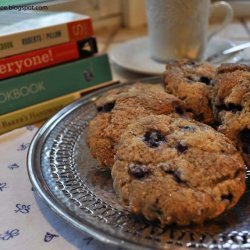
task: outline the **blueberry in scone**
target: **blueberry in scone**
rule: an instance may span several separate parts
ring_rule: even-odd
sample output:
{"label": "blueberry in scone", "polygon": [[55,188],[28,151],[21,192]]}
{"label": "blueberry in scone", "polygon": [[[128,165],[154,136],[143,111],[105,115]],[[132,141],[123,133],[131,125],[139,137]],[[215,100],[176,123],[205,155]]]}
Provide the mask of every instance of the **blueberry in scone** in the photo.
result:
{"label": "blueberry in scone", "polygon": [[[112,168],[114,157],[116,150],[116,145],[119,141],[120,137],[127,125],[141,117],[152,114],[162,114],[176,116],[183,116],[187,115],[184,108],[183,102],[174,96],[166,93],[161,85],[137,83],[136,84],[124,87],[125,88],[111,90],[98,99],[95,103],[97,111],[96,117],[92,120],[90,122],[88,126],[87,140],[91,153],[98,161],[100,166]],[[155,135],[149,136],[144,140],[149,140],[149,143],[153,142],[151,137],[159,137],[156,133]]]}
{"label": "blueberry in scone", "polygon": [[126,128],[117,147],[114,164],[112,170],[113,186],[121,202],[131,213],[144,215],[149,220],[158,220],[163,224],[170,224],[187,225],[193,223],[200,223],[213,218],[234,206],[242,195],[245,189],[245,169],[243,160],[233,144],[226,136],[207,125],[191,120],[161,115],[150,115],[139,119]]}
{"label": "blueberry in scone", "polygon": [[196,62],[185,59],[180,60],[172,61],[166,64],[166,69],[164,73],[164,79],[163,81],[167,92],[176,96],[184,102],[188,111],[193,112],[196,120],[209,124],[213,124],[214,120],[211,104],[212,92],[213,78],[216,70],[214,66],[206,62]]}
{"label": "blueberry in scone", "polygon": [[213,107],[216,117],[221,125],[218,127],[218,131],[222,132],[229,138],[234,141],[238,148],[241,152],[247,166],[250,167],[250,66],[245,65],[241,64],[222,64],[218,69],[216,75],[214,79],[214,98]]}

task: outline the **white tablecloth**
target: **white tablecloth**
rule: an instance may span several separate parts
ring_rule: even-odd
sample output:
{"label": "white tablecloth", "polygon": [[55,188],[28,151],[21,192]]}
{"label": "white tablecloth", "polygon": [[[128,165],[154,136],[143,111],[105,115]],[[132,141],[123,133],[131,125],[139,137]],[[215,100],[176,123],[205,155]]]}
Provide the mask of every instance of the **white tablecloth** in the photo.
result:
{"label": "white tablecloth", "polygon": [[28,126],[0,136],[0,170],[0,250],[23,250],[58,249],[62,250],[81,249],[92,250],[119,249],[117,248],[100,242],[89,235],[78,231],[53,212],[50,209],[34,192],[28,177],[26,160],[29,145],[38,128],[34,126]]}

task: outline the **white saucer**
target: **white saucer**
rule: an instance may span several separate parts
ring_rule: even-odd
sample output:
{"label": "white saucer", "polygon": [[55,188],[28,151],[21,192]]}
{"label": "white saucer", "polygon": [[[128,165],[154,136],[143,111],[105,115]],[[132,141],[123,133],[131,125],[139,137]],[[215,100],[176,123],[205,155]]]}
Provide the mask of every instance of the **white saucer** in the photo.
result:
{"label": "white saucer", "polygon": [[[112,49],[109,54],[112,61],[125,69],[139,73],[154,75],[162,74],[165,68],[165,64],[160,63],[155,61],[150,57],[148,47],[148,37],[141,37],[136,39],[130,40],[120,44]],[[205,54],[205,58],[217,52],[228,48],[237,44],[229,40],[223,38],[217,37],[213,37],[209,42]],[[243,58],[244,54],[243,52],[239,52],[229,56],[222,61],[217,63],[228,62],[233,63],[237,62]]]}

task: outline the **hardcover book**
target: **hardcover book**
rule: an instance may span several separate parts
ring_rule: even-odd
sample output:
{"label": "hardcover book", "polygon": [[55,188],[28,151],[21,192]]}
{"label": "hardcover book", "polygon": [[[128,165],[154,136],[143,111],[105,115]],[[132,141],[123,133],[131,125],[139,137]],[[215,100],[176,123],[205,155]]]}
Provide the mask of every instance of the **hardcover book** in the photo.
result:
{"label": "hardcover book", "polygon": [[3,79],[44,68],[70,61],[75,60],[79,58],[85,58],[91,56],[97,52],[97,46],[95,37],[91,37],[83,40],[53,46],[48,48],[40,49],[34,51],[12,56],[6,58],[0,59],[0,79]]}
{"label": "hardcover book", "polygon": [[71,12],[47,12],[37,11],[39,12],[31,11],[1,11],[0,28],[0,58],[22,53],[25,52],[48,47],[55,45],[73,41],[81,40],[85,38],[93,36],[93,32],[92,19],[88,16],[83,15]]}
{"label": "hardcover book", "polygon": [[78,99],[87,93],[95,89],[111,85],[119,82],[115,81],[111,81],[107,82],[91,87],[92,88],[87,88],[81,91],[75,92],[55,98],[33,105],[5,114],[0,116],[0,134],[2,134],[17,128],[22,127],[26,125],[33,124],[48,119],[61,109],[67,105]]}
{"label": "hardcover book", "polygon": [[0,115],[38,103],[70,93],[92,87],[98,84],[112,80],[111,70],[107,54],[103,54],[87,58],[78,60],[60,65],[27,74],[17,77],[7,79],[0,81]]}

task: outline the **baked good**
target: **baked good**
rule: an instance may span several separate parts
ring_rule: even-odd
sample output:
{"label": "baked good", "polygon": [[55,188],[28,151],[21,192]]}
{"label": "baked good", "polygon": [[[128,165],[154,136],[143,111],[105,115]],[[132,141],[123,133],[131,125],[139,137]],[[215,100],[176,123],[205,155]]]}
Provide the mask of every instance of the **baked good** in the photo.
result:
{"label": "baked good", "polygon": [[94,158],[98,160],[100,166],[112,168],[113,163],[116,150],[116,145],[119,141],[121,135],[128,124],[141,117],[151,114],[168,114],[172,113],[173,116],[185,115],[185,111],[183,106],[183,102],[174,96],[166,93],[161,85],[136,83],[134,85],[117,90],[112,90],[108,92],[95,102],[97,109],[97,114],[95,118],[91,120],[88,126],[87,141],[91,152]]}
{"label": "baked good", "polygon": [[235,205],[245,190],[245,169],[243,160],[232,142],[225,136],[207,125],[191,120],[161,115],[151,115],[140,119],[129,125],[123,134],[117,147],[114,165],[112,169],[113,186],[121,202],[131,213],[144,215],[149,220],[158,220],[163,224],[170,224],[187,225],[191,223],[201,223],[208,219],[214,218]]}
{"label": "baked good", "polygon": [[213,79],[215,72],[215,67],[210,64],[206,62],[196,62],[186,59],[182,59],[184,60],[172,61],[166,64],[166,69],[164,73],[164,84],[167,92],[176,96],[180,99],[183,100],[186,106],[187,110],[194,113],[194,119],[209,124],[213,124],[214,120],[211,104],[212,86]]}
{"label": "baked good", "polygon": [[218,127],[218,131],[222,132],[229,138],[236,143],[237,147],[241,152],[247,166],[250,167],[250,66],[239,64],[224,64],[217,68],[217,73],[214,80],[214,102],[213,106],[216,117],[221,125]]}

